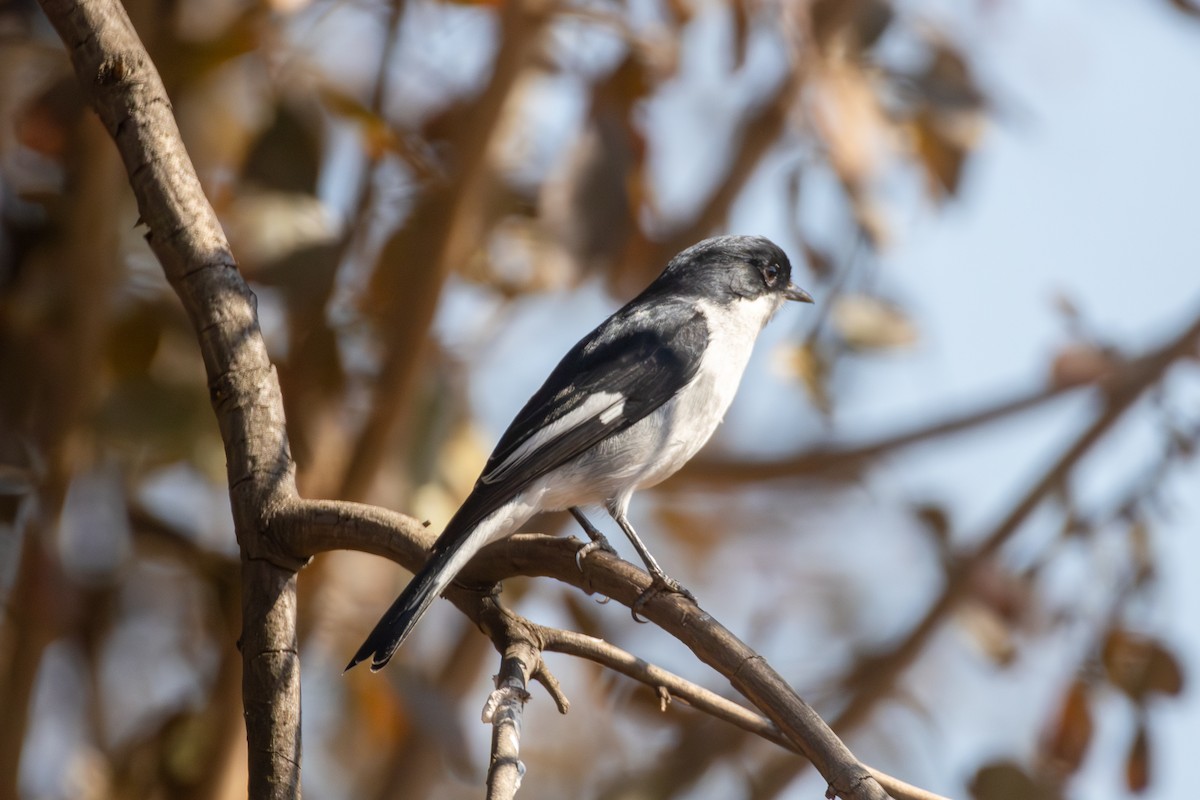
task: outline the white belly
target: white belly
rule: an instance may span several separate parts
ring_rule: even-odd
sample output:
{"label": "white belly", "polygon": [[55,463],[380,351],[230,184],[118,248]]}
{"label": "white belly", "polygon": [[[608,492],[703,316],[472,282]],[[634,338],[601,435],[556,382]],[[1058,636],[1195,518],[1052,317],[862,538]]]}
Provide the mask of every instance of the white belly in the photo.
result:
{"label": "white belly", "polygon": [[693,380],[664,405],[623,432],[612,436],[530,488],[525,496],[542,510],[560,509],[575,505],[626,503],[635,490],[655,485],[679,470],[707,442],[723,418],[733,400],[759,332],[782,303],[778,298],[765,297],[749,302],[753,307],[736,309],[707,304],[700,306],[709,327],[709,345]]}

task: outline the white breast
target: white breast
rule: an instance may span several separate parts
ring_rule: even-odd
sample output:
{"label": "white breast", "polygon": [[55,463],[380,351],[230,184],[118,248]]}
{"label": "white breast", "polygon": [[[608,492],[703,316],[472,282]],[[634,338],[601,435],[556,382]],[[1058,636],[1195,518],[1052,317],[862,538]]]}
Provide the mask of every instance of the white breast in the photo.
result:
{"label": "white breast", "polygon": [[709,340],[708,347],[693,385],[709,383],[709,386],[696,386],[697,390],[709,392],[716,418],[705,439],[711,434],[726,412],[734,397],[758,336],[766,324],[782,305],[781,297],[765,295],[753,300],[740,300],[724,306],[706,302],[698,304],[709,326]]}
{"label": "white breast", "polygon": [[698,303],[709,327],[709,342],[694,379],[664,405],[623,432],[608,438],[564,468],[535,483],[527,492],[534,505],[544,509],[560,509],[572,505],[602,503],[624,507],[635,490],[659,483],[677,471],[702,448],[722,420],[735,395],[759,332],[781,305],[781,298],[761,297],[755,300],[741,300],[729,305],[702,302]]}
{"label": "white breast", "polygon": [[735,396],[758,335],[782,302],[776,297],[761,297],[755,300],[742,300],[726,306],[702,302],[698,305],[709,326],[708,346],[695,377],[678,395],[632,429],[643,427],[641,440],[654,443],[652,452],[643,453],[643,468],[639,471],[634,488],[653,486],[673,474],[697,453],[710,438],[724,417]]}

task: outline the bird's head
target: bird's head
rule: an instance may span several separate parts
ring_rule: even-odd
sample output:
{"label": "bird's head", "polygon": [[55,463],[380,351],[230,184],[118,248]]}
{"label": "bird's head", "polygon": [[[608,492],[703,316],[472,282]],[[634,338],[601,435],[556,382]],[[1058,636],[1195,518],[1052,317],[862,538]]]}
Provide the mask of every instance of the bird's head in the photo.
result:
{"label": "bird's head", "polygon": [[775,309],[785,300],[813,303],[812,295],[791,282],[791,264],[784,251],[768,239],[758,236],[722,236],[704,240],[686,249],[673,258],[657,281],[670,291],[721,305],[743,300],[773,299]]}

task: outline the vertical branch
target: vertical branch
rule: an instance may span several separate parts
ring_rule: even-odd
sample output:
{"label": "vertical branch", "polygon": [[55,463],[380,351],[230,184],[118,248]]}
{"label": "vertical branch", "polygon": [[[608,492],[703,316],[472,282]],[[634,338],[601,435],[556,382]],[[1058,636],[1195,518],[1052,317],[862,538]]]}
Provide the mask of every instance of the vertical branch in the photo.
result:
{"label": "vertical branch", "polygon": [[300,728],[299,664],[296,651],[296,569],[300,564],[275,548],[266,534],[271,516],[295,501],[294,469],[287,438],[279,385],[259,329],[255,297],[239,273],[227,241],[183,146],[162,81],[122,7],[112,0],[43,0],[42,7],[66,45],[81,87],[117,145],[148,231],[147,239],[184,306],[197,334],[226,454],[231,506],[243,560],[243,688],[249,749],[250,795],[257,799],[299,797]]}
{"label": "vertical branch", "polygon": [[262,558],[243,561],[242,575],[243,613],[241,646],[243,658],[243,704],[247,726],[249,765],[249,797],[283,799],[300,797],[301,716],[299,661],[296,630],[296,573],[276,566]]}
{"label": "vertical branch", "polygon": [[526,770],[519,758],[520,752],[521,721],[524,705],[529,699],[527,688],[531,675],[540,661],[540,653],[531,642],[515,639],[505,647],[499,673],[496,677],[496,690],[491,693],[484,707],[483,722],[493,724],[491,755],[487,778],[487,800],[509,800],[515,796]]}

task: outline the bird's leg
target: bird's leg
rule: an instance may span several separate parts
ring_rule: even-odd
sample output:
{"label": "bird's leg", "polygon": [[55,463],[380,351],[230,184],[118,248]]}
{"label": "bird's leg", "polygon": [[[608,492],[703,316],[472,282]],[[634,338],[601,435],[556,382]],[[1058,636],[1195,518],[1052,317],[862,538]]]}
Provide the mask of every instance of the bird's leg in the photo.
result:
{"label": "bird's leg", "polygon": [[667,575],[662,569],[641,540],[623,513],[610,511],[615,520],[631,541],[652,577],[652,584],[636,600],[631,610],[635,621],[644,622],[638,615],[639,610],[655,595],[663,591],[680,594],[694,603],[697,602],[695,596],[678,582]]}
{"label": "bird's leg", "polygon": [[616,551],[601,532],[594,526],[578,507],[571,507],[569,511],[586,533],[590,540],[577,550],[575,558],[577,566],[582,572],[582,559],[596,550],[603,550],[616,555]]}

